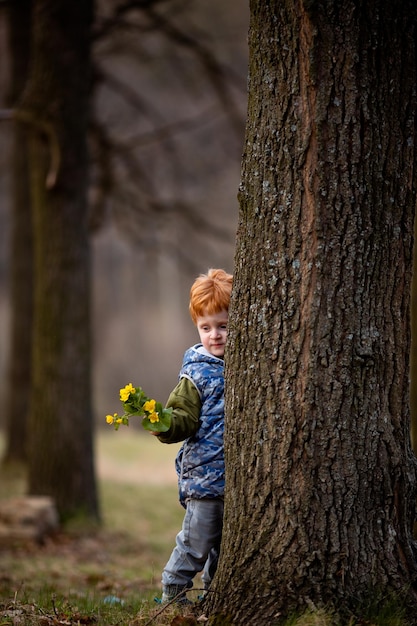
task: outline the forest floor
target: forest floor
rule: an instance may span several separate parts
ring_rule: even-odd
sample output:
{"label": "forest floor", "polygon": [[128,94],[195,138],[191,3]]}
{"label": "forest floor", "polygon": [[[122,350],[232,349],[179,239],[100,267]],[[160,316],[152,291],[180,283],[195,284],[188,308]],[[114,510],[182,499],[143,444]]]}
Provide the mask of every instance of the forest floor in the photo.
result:
{"label": "forest floor", "polygon": [[[93,623],[102,625],[119,624],[145,625],[151,619],[152,623],[169,624],[172,617],[172,609],[159,619],[157,615],[161,608],[153,600],[160,595],[160,574],[174,544],[176,534],[182,525],[183,509],[178,503],[174,459],[178,446],[163,446],[153,437],[131,430],[99,433],[96,444],[96,462],[102,523],[97,527],[88,529],[75,523],[47,538],[42,545],[22,541],[0,546],[0,626],[13,626],[29,624],[52,626]],[[21,472],[2,472],[0,487],[0,500],[25,493],[25,478]]]}
{"label": "forest floor", "polygon": [[[171,606],[163,607],[154,600],[160,596],[160,575],[172,549],[183,518],[183,510],[178,501],[174,459],[179,446],[163,446],[153,437],[130,428],[114,432],[110,430],[99,432],[96,443],[96,462],[101,519],[101,525],[89,528],[75,522],[46,539],[42,545],[22,541],[0,546],[0,626],[199,626],[207,621],[198,602],[192,612]],[[3,470],[0,476],[0,500],[24,494],[27,485],[21,470]],[[349,626],[405,626],[406,622],[395,606],[391,612],[377,617],[349,621]],[[319,611],[287,621],[287,626],[336,626],[332,614]],[[187,595],[194,601],[201,592],[201,582],[197,577],[194,590]],[[0,433],[0,459],[2,455],[2,442]]]}

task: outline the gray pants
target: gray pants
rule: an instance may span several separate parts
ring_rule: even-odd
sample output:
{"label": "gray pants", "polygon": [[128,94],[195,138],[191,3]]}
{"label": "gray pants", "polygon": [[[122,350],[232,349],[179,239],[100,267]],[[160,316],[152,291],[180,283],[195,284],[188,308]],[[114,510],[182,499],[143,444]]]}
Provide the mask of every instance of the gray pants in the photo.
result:
{"label": "gray pants", "polygon": [[172,552],[171,556],[162,573],[162,582],[163,588],[174,585],[183,588],[191,588],[196,574],[203,570],[202,578],[205,590],[209,587],[217,567],[222,532],[223,514],[224,503],[222,498],[209,499],[191,499],[187,501],[186,511],[182,527],[176,538],[176,545]]}

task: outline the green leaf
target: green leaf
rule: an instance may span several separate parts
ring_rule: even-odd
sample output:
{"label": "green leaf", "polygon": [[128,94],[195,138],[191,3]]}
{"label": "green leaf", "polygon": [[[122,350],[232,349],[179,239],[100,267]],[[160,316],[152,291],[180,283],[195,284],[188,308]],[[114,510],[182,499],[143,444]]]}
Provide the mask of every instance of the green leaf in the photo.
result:
{"label": "green leaf", "polygon": [[142,425],[144,429],[153,432],[165,432],[169,430],[171,423],[171,418],[172,408],[167,409],[163,409],[161,404],[157,402],[156,407],[159,417],[159,422],[151,422],[147,416],[142,419]]}

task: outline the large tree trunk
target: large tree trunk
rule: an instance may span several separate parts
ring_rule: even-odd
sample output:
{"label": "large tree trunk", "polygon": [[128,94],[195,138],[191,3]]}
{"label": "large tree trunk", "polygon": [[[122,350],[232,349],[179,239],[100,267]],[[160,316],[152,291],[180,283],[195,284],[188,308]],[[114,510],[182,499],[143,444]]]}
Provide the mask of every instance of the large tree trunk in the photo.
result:
{"label": "large tree trunk", "polygon": [[[25,125],[17,122],[14,128],[12,162],[11,292],[11,342],[5,405],[6,423],[6,448],[4,458],[4,463],[27,462],[27,423],[31,383],[31,353],[33,298],[32,282],[33,272],[32,226],[26,138],[27,134]],[[11,105],[16,107],[26,82],[30,52],[29,48],[32,0],[16,0],[8,6],[9,18],[9,45],[11,61]]]}
{"label": "large tree trunk", "polygon": [[410,401],[411,423],[411,440],[414,453],[417,454],[417,220],[414,221],[414,239],[413,262],[413,273],[411,293],[411,335],[412,339],[411,344],[410,371]]}
{"label": "large tree trunk", "polygon": [[410,447],[409,420],[410,285],[411,281],[413,221],[416,198],[416,5],[412,2],[373,1],[321,2],[251,0],[248,124],[240,196],[240,215],[226,367],[226,434],[227,492],[222,556],[208,608],[231,616],[236,624],[272,624],[277,614],[327,603],[346,608],[372,590],[417,590],[417,552],[412,537],[416,493],[415,460]]}
{"label": "large tree trunk", "polygon": [[93,9],[92,0],[35,0],[34,6],[33,64],[24,106],[32,125],[30,161],[32,198],[34,213],[35,265],[35,309],[33,355],[33,379],[30,430],[30,466],[29,489],[31,494],[53,495],[62,518],[83,514],[95,518],[98,512],[93,462],[90,353],[90,252],[87,219],[87,188],[88,160],[86,140],[89,109],[90,75],[90,32]]}

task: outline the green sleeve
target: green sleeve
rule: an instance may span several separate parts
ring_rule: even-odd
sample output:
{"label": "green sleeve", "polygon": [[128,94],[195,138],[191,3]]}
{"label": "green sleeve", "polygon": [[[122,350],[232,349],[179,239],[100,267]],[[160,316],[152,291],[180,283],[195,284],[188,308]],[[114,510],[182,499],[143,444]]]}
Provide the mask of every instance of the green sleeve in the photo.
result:
{"label": "green sleeve", "polygon": [[158,439],[164,443],[175,443],[183,440],[195,434],[198,429],[201,407],[201,402],[199,394],[194,384],[187,378],[181,378],[178,384],[169,396],[166,407],[173,407],[172,418],[172,423],[170,429],[166,432],[158,435]]}

